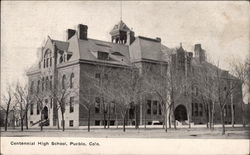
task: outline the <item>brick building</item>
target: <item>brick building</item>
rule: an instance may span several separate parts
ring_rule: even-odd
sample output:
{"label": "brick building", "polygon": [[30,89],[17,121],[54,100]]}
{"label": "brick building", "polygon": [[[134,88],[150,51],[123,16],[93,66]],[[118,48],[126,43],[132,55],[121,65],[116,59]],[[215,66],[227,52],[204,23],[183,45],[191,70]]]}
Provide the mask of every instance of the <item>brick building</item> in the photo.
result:
{"label": "brick building", "polygon": [[[65,95],[64,99],[66,104],[63,107],[65,123],[66,127],[78,127],[87,125],[88,121],[88,115],[91,115],[90,120],[90,125],[101,125],[105,124],[114,125],[121,125],[123,121],[121,114],[117,113],[116,103],[111,100],[102,101],[100,89],[104,88],[97,85],[108,85],[112,83],[117,83],[116,78],[117,75],[130,75],[131,70],[135,70],[138,75],[146,79],[155,75],[157,70],[164,74],[176,74],[180,75],[180,79],[187,77],[194,77],[194,68],[200,64],[206,62],[206,54],[199,44],[195,45],[194,51],[195,57],[192,52],[185,51],[181,46],[175,49],[171,49],[162,44],[160,38],[150,38],[139,36],[136,37],[134,32],[121,20],[110,32],[111,38],[111,42],[96,40],[88,37],[88,27],[85,25],[78,25],[78,31],[71,29],[67,29],[67,41],[61,41],[55,40],[48,37],[47,41],[40,51],[40,57],[39,62],[28,71],[27,75],[29,79],[30,95],[39,99],[40,102],[35,101],[31,104],[29,112],[29,125],[34,127],[39,126],[41,118],[45,126],[57,126],[57,123],[61,121],[62,116],[60,110],[61,107],[57,104],[56,95],[60,96]],[[159,96],[149,91],[145,91],[140,96],[140,104],[130,105],[126,114],[126,124],[133,125],[137,122],[141,124],[152,124],[153,121],[163,122],[163,112],[160,103]],[[180,122],[184,122],[188,120],[195,123],[201,124],[206,122],[204,106],[199,100],[195,101],[193,92],[189,95],[181,93],[175,100],[174,115],[176,120]],[[235,122],[240,122],[240,111],[240,103],[242,99],[238,97],[234,104],[237,116]],[[87,102],[94,103],[88,112]],[[61,94],[57,93],[67,89],[67,93]],[[187,91],[194,91],[192,87],[188,87]],[[216,120],[219,115],[215,112]],[[157,79],[153,82],[157,83]]]}

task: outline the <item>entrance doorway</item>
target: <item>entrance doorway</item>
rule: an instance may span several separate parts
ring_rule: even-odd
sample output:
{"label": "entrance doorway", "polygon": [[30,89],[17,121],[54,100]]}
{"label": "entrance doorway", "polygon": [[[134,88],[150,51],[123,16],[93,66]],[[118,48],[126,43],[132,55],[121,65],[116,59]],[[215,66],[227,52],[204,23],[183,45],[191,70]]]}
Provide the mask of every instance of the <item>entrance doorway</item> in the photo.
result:
{"label": "entrance doorway", "polygon": [[177,121],[182,122],[186,120],[187,120],[187,111],[184,105],[180,105],[178,106],[177,106],[174,112],[175,120],[179,120]]}

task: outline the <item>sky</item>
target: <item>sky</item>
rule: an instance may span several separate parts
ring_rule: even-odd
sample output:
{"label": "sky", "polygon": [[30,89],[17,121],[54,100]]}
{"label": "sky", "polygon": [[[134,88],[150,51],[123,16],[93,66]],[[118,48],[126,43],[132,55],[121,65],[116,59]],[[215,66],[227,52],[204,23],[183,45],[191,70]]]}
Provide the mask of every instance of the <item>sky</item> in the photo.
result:
{"label": "sky", "polygon": [[[38,49],[42,47],[49,36],[53,39],[60,40],[66,40],[66,30],[69,28],[77,29],[79,23],[88,25],[88,37],[90,38],[108,41],[112,40],[109,33],[113,26],[119,22],[122,15],[122,19],[130,29],[131,27],[136,35],[144,36],[153,38],[160,37],[164,45],[171,48],[179,47],[181,42],[184,49],[188,51],[193,51],[194,44],[201,43],[203,48],[206,50],[210,60],[214,62],[220,62],[220,67],[224,69],[230,69],[228,64],[233,57],[243,62],[249,52],[249,29],[250,23],[249,16],[250,10],[248,1],[201,1],[197,2],[191,1],[184,2],[166,1],[154,2],[146,1],[142,2],[130,1],[116,2],[118,1],[98,1],[94,2],[74,1],[76,2],[58,1],[1,1],[1,90],[6,89],[7,83],[12,83],[17,81],[24,82],[27,78],[25,74],[28,68],[35,64],[38,59]],[[121,12],[121,3],[122,5],[122,14]]]}

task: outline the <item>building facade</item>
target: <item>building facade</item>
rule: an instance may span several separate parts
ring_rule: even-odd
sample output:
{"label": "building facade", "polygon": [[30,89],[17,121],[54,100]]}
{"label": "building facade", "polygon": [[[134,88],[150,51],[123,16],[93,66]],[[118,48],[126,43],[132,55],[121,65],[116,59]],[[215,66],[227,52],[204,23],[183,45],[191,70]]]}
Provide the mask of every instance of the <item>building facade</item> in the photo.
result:
{"label": "building facade", "polygon": [[[30,88],[29,93],[34,99],[30,107],[28,118],[30,127],[38,127],[42,122],[44,126],[55,127],[60,126],[64,123],[66,128],[76,128],[87,125],[89,121],[91,125],[122,125],[125,119],[126,125],[145,124],[149,125],[156,121],[163,124],[165,111],[162,106],[160,97],[157,93],[152,91],[151,87],[145,87],[148,85],[160,86],[164,85],[162,92],[169,90],[169,83],[165,85],[164,81],[159,80],[158,75],[163,75],[170,78],[174,75],[176,85],[181,85],[180,81],[185,81],[182,79],[189,79],[191,86],[180,87],[172,91],[173,95],[166,100],[170,103],[174,102],[172,109],[170,122],[177,121],[183,123],[192,122],[195,124],[203,124],[207,122],[206,106],[202,103],[198,93],[200,85],[194,88],[195,78],[195,69],[206,62],[206,52],[202,49],[200,44],[195,44],[194,52],[188,52],[181,47],[172,49],[163,45],[160,38],[149,38],[141,36],[136,37],[134,32],[121,20],[110,32],[111,38],[111,42],[96,40],[88,37],[88,27],[79,23],[77,31],[72,29],[67,29],[67,41],[62,41],[54,40],[48,37],[47,41],[39,52],[40,55],[39,62],[29,70],[27,74]],[[131,97],[131,91],[138,90],[125,87],[124,83],[133,81],[139,78],[142,88],[136,93],[140,93],[139,99],[135,99],[130,104],[125,97]],[[240,95],[227,102],[234,101],[235,115],[235,122],[240,124],[240,103],[243,99]],[[119,108],[119,98],[123,102],[127,104],[125,114]],[[108,91],[108,88],[116,84],[112,90],[120,90],[115,92],[119,95]],[[214,115],[216,122],[220,117],[216,109]],[[227,122],[230,123],[230,118],[228,112]]]}

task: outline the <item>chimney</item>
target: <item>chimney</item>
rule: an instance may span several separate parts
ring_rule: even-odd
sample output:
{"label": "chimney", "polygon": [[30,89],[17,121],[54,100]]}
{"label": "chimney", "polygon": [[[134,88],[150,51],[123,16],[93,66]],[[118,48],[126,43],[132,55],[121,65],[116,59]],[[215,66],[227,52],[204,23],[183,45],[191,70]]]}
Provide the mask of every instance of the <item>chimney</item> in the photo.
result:
{"label": "chimney", "polygon": [[195,57],[199,58],[200,62],[207,60],[206,59],[206,55],[205,50],[202,49],[201,44],[195,44],[194,50],[195,54]]}
{"label": "chimney", "polygon": [[88,26],[87,25],[79,24],[78,27],[79,39],[83,40],[87,40],[87,34]]}
{"label": "chimney", "polygon": [[67,29],[67,39],[69,40],[71,37],[75,35],[76,31],[76,30],[71,29]]}

